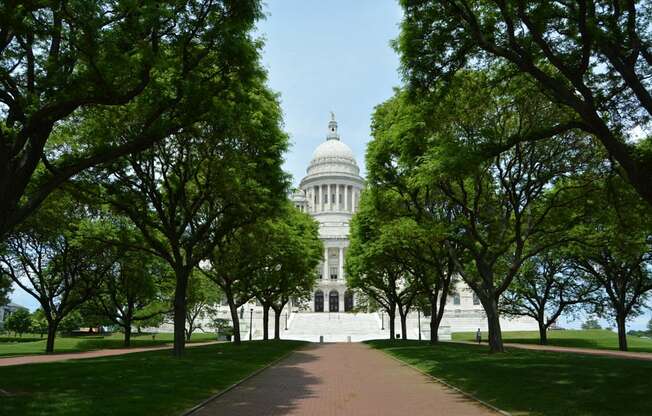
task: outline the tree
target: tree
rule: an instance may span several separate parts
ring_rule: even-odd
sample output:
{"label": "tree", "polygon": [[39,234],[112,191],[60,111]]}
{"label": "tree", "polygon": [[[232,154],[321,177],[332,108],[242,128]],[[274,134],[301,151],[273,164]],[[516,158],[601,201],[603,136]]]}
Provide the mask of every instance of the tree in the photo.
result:
{"label": "tree", "polygon": [[[494,352],[503,351],[498,305],[499,299],[512,282],[523,262],[542,251],[564,240],[568,224],[548,221],[556,211],[572,205],[575,200],[565,197],[568,187],[562,178],[586,168],[588,163],[582,150],[590,145],[585,137],[567,134],[548,141],[519,144],[493,157],[487,157],[486,149],[507,142],[511,136],[557,115],[555,109],[547,109],[538,99],[525,95],[519,88],[521,84],[493,86],[485,72],[468,72],[459,75],[451,84],[449,92],[440,100],[415,103],[399,90],[394,98],[376,108],[372,131],[374,136],[368,155],[369,184],[378,187],[393,189],[401,195],[405,207],[419,223],[429,222],[445,236],[444,241],[456,271],[479,297],[488,319],[490,349]],[[532,107],[542,110],[533,115]]]}
{"label": "tree", "polygon": [[47,319],[46,319],[42,309],[38,307],[31,315],[32,324],[31,325],[33,331],[40,334],[41,338],[47,333],[48,325]]}
{"label": "tree", "polygon": [[9,294],[13,291],[12,284],[12,280],[6,276],[2,274],[0,277],[0,306],[3,306],[9,303]]}
{"label": "tree", "polygon": [[190,275],[199,262],[208,258],[216,245],[243,224],[250,223],[274,210],[285,194],[286,178],[281,169],[282,153],[286,147],[287,138],[280,128],[281,114],[276,98],[264,85],[263,74],[244,90],[234,89],[228,102],[215,102],[210,117],[180,133],[172,135],[141,153],[129,156],[109,169],[109,173],[94,172],[89,181],[101,182],[103,188],[95,191],[108,202],[116,212],[129,218],[142,235],[147,247],[142,248],[166,261],[175,274],[174,307],[174,355],[179,356],[184,353],[187,310],[186,297]]}
{"label": "tree", "polygon": [[84,320],[81,314],[77,308],[64,317],[59,324],[58,328],[62,333],[70,335],[73,331],[78,330],[83,326]]}
{"label": "tree", "polygon": [[376,301],[387,312],[390,322],[390,339],[394,339],[394,324],[397,308],[400,316],[402,338],[406,339],[407,334],[406,319],[415,299],[418,294],[417,285],[413,276],[401,263],[396,260],[395,249],[396,236],[391,225],[385,224],[385,219],[378,215],[374,199],[375,195],[372,189],[367,189],[362,195],[358,212],[354,215],[351,225],[351,238],[346,260],[347,284],[349,288],[358,290]]}
{"label": "tree", "polygon": [[17,336],[18,334],[21,338],[23,333],[29,332],[31,328],[32,322],[29,311],[25,309],[20,308],[14,312],[5,320],[4,324],[7,331],[13,331]]}
{"label": "tree", "polygon": [[598,289],[597,285],[588,282],[575,274],[567,259],[564,259],[562,254],[557,251],[553,251],[534,256],[526,261],[515,278],[514,284],[506,291],[499,305],[501,312],[509,316],[527,316],[536,320],[539,328],[539,340],[541,345],[547,345],[547,331],[563,313],[568,313],[578,306],[591,300],[590,296]]}
{"label": "tree", "polygon": [[[0,102],[2,107],[0,129],[0,241],[39,206],[51,192],[67,180],[90,167],[97,166],[144,149],[172,134],[183,130],[205,116],[207,109],[228,95],[233,83],[244,81],[257,72],[257,43],[250,38],[255,21],[262,16],[259,1],[205,0],[171,1],[83,1],[76,2],[4,2],[2,13],[3,26],[0,30]],[[102,135],[100,128],[77,128],[90,114],[110,125],[116,112],[122,115],[119,125],[130,130],[131,135]]]}
{"label": "tree", "polygon": [[462,68],[474,68],[507,64],[512,71],[526,74],[531,81],[546,94],[551,104],[563,106],[570,117],[560,117],[555,125],[545,125],[529,134],[516,135],[508,143],[545,139],[577,128],[597,138],[619,166],[627,179],[648,203],[652,205],[652,137],[646,137],[636,144],[636,127],[645,125],[652,115],[652,97],[647,75],[652,68],[652,23],[649,3],[635,1],[619,2],[507,1],[452,0],[433,2],[422,0],[402,0],[405,15],[397,47],[400,52],[404,71],[412,87],[423,92],[439,81],[449,79]]}
{"label": "tree", "polygon": [[96,293],[99,285],[111,269],[114,262],[113,252],[104,245],[88,237],[95,224],[90,217],[92,211],[88,207],[73,200],[69,195],[58,193],[52,196],[39,212],[11,233],[0,251],[0,273],[10,277],[15,283],[38,301],[48,323],[48,336],[46,346],[46,353],[53,353],[55,334],[62,320]]}
{"label": "tree", "polygon": [[652,319],[650,319],[647,324],[647,331],[648,333],[652,334]]}
{"label": "tree", "polygon": [[185,336],[189,342],[194,331],[203,329],[200,321],[204,319],[210,311],[211,306],[219,302],[220,294],[214,283],[198,272],[194,272],[189,281],[187,297],[186,325]]}
{"label": "tree", "polygon": [[598,330],[602,329],[597,319],[591,318],[583,322],[581,328],[584,330]]}
{"label": "tree", "polygon": [[257,240],[256,224],[252,223],[241,227],[226,235],[219,241],[211,254],[207,264],[200,264],[199,269],[205,276],[219,286],[229,307],[234,334],[233,342],[237,345],[241,345],[240,323],[238,309],[254,297],[254,291],[253,284],[255,276],[259,269],[262,257],[260,253],[261,247]]}
{"label": "tree", "polygon": [[315,269],[318,264],[323,248],[323,244],[319,238],[318,225],[308,214],[299,211],[288,202],[282,206],[277,215],[258,226],[256,232],[256,241],[262,246],[259,252],[260,262],[253,283],[253,292],[263,307],[263,337],[266,341],[269,336],[268,331],[269,309],[275,311],[274,322],[274,339],[280,339],[280,320],[282,311],[291,298],[297,300],[308,297],[315,285],[316,275]]}
{"label": "tree", "polygon": [[591,214],[587,221],[574,228],[578,243],[574,245],[572,261],[577,271],[583,274],[584,279],[602,288],[601,296],[594,304],[596,313],[601,317],[608,316],[614,318],[617,324],[620,350],[627,350],[627,340],[626,321],[642,313],[652,288],[652,208],[638,197],[633,188],[621,178],[612,174],[601,183],[596,185],[597,189],[596,195],[586,200],[586,211]]}
{"label": "tree", "polygon": [[150,254],[138,251],[124,252],[118,248],[114,248],[120,254],[113,270],[106,277],[103,282],[99,293],[93,297],[92,302],[99,314],[124,331],[124,347],[130,347],[132,328],[170,311],[170,305],[167,282],[173,278],[168,266],[161,259]]}

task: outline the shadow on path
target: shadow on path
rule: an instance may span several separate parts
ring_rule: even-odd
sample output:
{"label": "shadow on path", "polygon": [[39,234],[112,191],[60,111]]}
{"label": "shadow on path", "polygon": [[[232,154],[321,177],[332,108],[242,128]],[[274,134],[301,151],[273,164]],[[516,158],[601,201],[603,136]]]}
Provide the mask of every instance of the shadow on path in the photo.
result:
{"label": "shadow on path", "polygon": [[317,347],[310,346],[293,353],[288,357],[275,365],[211,402],[205,407],[196,411],[191,415],[282,415],[290,413],[296,409],[296,405],[300,400],[314,398],[313,387],[320,384],[321,380],[305,370],[303,366],[318,359],[314,353]]}

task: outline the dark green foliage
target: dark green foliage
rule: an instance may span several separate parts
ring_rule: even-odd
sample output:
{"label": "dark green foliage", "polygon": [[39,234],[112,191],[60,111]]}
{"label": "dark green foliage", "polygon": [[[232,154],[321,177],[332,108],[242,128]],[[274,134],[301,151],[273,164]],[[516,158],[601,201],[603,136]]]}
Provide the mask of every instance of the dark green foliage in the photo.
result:
{"label": "dark green foliage", "polygon": [[[205,116],[208,109],[260,73],[257,63],[259,44],[250,38],[255,22],[261,15],[259,1],[205,0],[171,1],[107,1],[81,0],[73,2],[3,2],[0,35],[0,100],[3,109],[0,121],[0,239],[32,213],[54,189],[76,174],[146,148],[170,135],[184,130]],[[119,125],[131,134],[113,134]]]}
{"label": "dark green foliage", "polygon": [[532,130],[526,129],[503,144],[508,146],[519,142],[548,139],[562,133],[579,129],[597,138],[641,196],[652,205],[652,138],[648,135],[637,142],[638,128],[646,126],[652,115],[652,97],[649,76],[652,66],[652,9],[649,3],[641,1],[577,2],[522,0],[496,1],[472,0],[402,0],[404,15],[399,38],[395,44],[401,56],[403,71],[410,87],[416,94],[430,96],[463,69],[502,68],[495,78],[497,81],[525,76],[528,82],[544,93],[543,98],[550,106],[558,107],[565,116],[554,118]]}
{"label": "dark green foliage", "polygon": [[98,225],[95,219],[92,207],[75,200],[69,195],[59,191],[50,197],[44,206],[33,216],[10,234],[0,254],[0,273],[8,276],[19,286],[38,301],[48,324],[48,341],[46,352],[53,352],[54,338],[59,325],[63,319],[70,314],[97,292],[102,280],[112,268],[115,261],[115,253],[104,244],[90,237]]}
{"label": "dark green foliage", "polygon": [[318,223],[309,215],[300,211],[287,202],[281,208],[274,217],[264,222],[257,223],[251,235],[253,248],[251,261],[257,265],[254,275],[252,291],[263,307],[263,338],[268,339],[268,322],[270,308],[274,313],[274,339],[280,339],[280,314],[291,298],[297,303],[309,298],[316,282],[316,274],[315,269],[323,252],[323,245],[319,237]]}
{"label": "dark green foliage", "polygon": [[21,308],[12,313],[10,316],[5,319],[4,324],[4,329],[15,333],[22,337],[22,334],[30,331],[32,323],[29,311]]}
{"label": "dark green foliage", "polygon": [[592,319],[588,319],[584,322],[583,322],[581,326],[583,330],[589,330],[602,329],[602,328],[597,319],[591,318]]}

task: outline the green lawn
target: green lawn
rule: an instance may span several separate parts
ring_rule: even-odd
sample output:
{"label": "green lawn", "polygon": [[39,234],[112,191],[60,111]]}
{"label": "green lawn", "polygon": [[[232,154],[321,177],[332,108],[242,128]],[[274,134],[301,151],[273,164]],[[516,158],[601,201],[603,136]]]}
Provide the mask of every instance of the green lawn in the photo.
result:
{"label": "green lawn", "polygon": [[176,359],[167,351],[147,352],[110,357],[52,363],[1,367],[0,388],[9,393],[10,397],[0,397],[0,414],[9,415],[177,415],[263,366],[305,343],[297,341],[245,342],[239,347],[229,343],[218,344],[188,349],[183,359]]}
{"label": "green lawn", "polygon": [[[87,351],[91,350],[111,348],[123,348],[123,334],[116,333],[110,336],[57,337],[55,340],[55,353],[63,353]],[[0,338],[0,357],[23,355],[44,354],[46,341],[45,339],[41,339],[39,335],[28,334],[19,339],[7,337]],[[172,333],[161,333],[156,335],[155,341],[151,335],[132,335],[131,343],[131,347],[142,347],[160,345],[172,342]],[[199,342],[215,340],[215,334],[207,333],[194,333],[190,342]],[[27,338],[31,342],[25,342]]]}
{"label": "green lawn", "polygon": [[490,354],[486,346],[445,343],[430,347],[426,342],[410,341],[369,341],[371,346],[382,350],[489,403],[516,415],[652,415],[650,395],[652,388],[652,361],[633,360],[576,354],[543,352],[512,349],[502,354]]}
{"label": "green lawn", "polygon": [[[548,345],[571,347],[605,349],[618,350],[618,339],[616,333],[608,330],[555,330],[548,332]],[[502,332],[504,342],[516,343],[538,344],[539,340],[539,336],[538,331],[514,331],[514,332]],[[628,336],[628,346],[630,351],[645,352],[652,352],[652,339],[647,339],[634,336]],[[475,341],[475,333],[469,332],[452,333],[452,339],[462,341]],[[482,337],[485,341],[489,334],[483,333]]]}

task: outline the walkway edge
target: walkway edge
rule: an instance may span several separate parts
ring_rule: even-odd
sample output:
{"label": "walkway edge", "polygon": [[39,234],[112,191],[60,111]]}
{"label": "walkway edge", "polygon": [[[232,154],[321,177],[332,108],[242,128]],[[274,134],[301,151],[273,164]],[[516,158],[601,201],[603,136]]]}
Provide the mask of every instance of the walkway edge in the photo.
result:
{"label": "walkway edge", "polygon": [[236,382],[228,386],[224,389],[211,396],[183,413],[179,416],[189,416],[201,409],[208,404],[213,401],[237,387],[252,378],[285,359],[297,351],[306,347],[304,346],[297,349],[288,352],[282,355],[282,356],[258,369]]}
{"label": "walkway edge", "polygon": [[457,392],[470,399],[479,403],[485,407],[500,414],[504,416],[513,416],[512,414],[497,407],[465,391],[464,391],[457,387],[452,385],[445,381],[428,373],[421,369],[394,356],[388,352],[373,348],[376,350],[381,352],[396,361],[403,365],[407,366],[438,383],[439,383]]}

